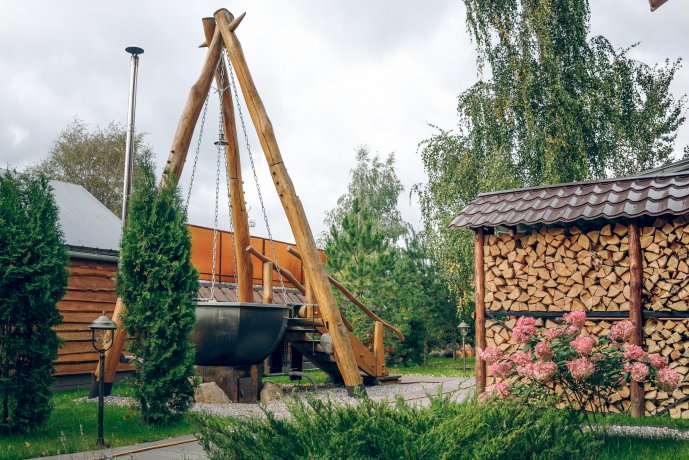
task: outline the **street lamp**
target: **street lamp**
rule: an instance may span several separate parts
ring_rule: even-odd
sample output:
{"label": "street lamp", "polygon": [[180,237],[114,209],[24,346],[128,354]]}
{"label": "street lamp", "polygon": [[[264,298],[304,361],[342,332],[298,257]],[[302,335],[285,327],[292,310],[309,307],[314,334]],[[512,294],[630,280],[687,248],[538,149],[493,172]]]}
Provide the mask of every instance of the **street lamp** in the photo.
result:
{"label": "street lamp", "polygon": [[463,365],[463,371],[465,375],[466,373],[466,355],[465,340],[466,336],[468,333],[469,329],[469,325],[465,322],[461,322],[458,326],[458,328],[462,337],[462,343]]}
{"label": "street lamp", "polygon": [[113,343],[114,333],[118,326],[110,319],[104,313],[92,322],[89,326],[92,332],[92,337],[91,339],[94,349],[100,353],[99,360],[99,389],[98,412],[98,429],[97,448],[104,448],[103,427],[104,393],[104,364],[105,352],[111,348]]}

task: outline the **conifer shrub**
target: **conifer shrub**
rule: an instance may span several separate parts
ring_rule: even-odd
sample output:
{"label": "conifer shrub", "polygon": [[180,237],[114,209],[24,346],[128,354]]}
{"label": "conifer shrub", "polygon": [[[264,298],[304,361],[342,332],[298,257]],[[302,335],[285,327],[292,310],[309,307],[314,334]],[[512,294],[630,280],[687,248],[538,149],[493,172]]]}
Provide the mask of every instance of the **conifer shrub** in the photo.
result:
{"label": "conifer shrub", "polygon": [[48,180],[44,177],[5,171],[0,177],[0,433],[23,431],[37,427],[46,421],[52,409],[50,401],[53,366],[61,343],[53,327],[63,322],[56,305],[65,293],[68,277],[67,266],[69,258],[58,223],[58,212]]}
{"label": "conifer shrub", "polygon": [[265,418],[225,419],[195,415],[200,441],[210,459],[370,459],[546,459],[595,458],[600,445],[589,433],[581,430],[578,415],[547,407],[527,407],[514,400],[453,402],[449,396],[432,396],[428,408],[410,404],[400,398],[393,406],[386,401],[376,402],[365,399],[355,407],[344,407],[333,402],[310,398],[287,401],[291,419],[278,419],[268,412]]}
{"label": "conifer shrub", "polygon": [[129,349],[136,356],[137,376],[134,383],[136,395],[140,403],[143,420],[149,424],[161,424],[177,419],[190,405],[193,399],[193,384],[189,381],[193,373],[194,349],[187,339],[195,321],[195,306],[193,300],[197,294],[198,275],[191,263],[191,244],[186,222],[186,212],[173,181],[164,181],[164,185],[156,186],[152,165],[142,163],[142,173],[135,182],[129,213],[128,225],[122,239],[120,254],[120,267],[117,278],[117,292],[127,307],[124,324],[133,340]]}

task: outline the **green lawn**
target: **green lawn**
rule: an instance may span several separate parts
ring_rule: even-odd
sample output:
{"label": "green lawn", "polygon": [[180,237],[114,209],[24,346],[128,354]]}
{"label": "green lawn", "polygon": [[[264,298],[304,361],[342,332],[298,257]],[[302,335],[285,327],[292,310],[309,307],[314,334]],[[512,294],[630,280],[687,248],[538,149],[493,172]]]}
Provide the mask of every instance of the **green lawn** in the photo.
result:
{"label": "green lawn", "polygon": [[[270,382],[278,384],[282,384],[301,385],[310,386],[311,382],[307,379],[303,378],[300,380],[290,380],[290,377],[286,376],[279,376],[275,377],[264,377],[263,380],[265,382]],[[322,371],[318,370],[309,370],[304,372],[309,375],[318,384],[320,384],[328,382],[328,374]]]}
{"label": "green lawn", "polygon": [[459,358],[455,360],[451,358],[430,358],[426,367],[419,365],[410,366],[398,365],[392,365],[388,366],[390,374],[407,375],[415,375],[443,377],[451,377],[474,376],[474,358],[467,358],[466,363],[466,373],[463,372],[463,359]]}
{"label": "green lawn", "polygon": [[689,441],[683,441],[652,439],[645,439],[624,437],[610,436],[607,440],[600,457],[601,460],[635,460],[639,459],[648,460],[672,460],[689,459]]}
{"label": "green lawn", "polygon": [[605,417],[605,423],[608,425],[622,425],[645,426],[658,426],[669,427],[681,430],[689,430],[689,420],[685,419],[674,419],[669,417],[669,415],[637,418],[631,416],[627,414],[612,414]]}
{"label": "green lawn", "polygon": [[[87,390],[56,393],[53,397],[54,409],[50,418],[44,426],[30,433],[0,437],[0,459],[17,459],[84,451],[95,450],[97,434],[97,404],[89,403],[74,403],[74,399],[86,396]],[[122,446],[174,437],[195,432],[191,422],[186,418],[175,424],[159,427],[150,427],[143,424],[137,409],[106,406],[104,414],[104,435],[106,444],[113,446]],[[131,394],[127,387],[116,389],[115,394]]]}

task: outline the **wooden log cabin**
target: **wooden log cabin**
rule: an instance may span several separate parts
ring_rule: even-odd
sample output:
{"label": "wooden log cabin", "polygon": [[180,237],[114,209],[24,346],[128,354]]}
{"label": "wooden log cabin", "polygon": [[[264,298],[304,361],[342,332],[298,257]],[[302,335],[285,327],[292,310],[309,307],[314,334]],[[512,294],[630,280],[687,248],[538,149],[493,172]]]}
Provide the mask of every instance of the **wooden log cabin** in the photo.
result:
{"label": "wooden log cabin", "polygon": [[[91,374],[96,368],[98,353],[93,350],[88,324],[104,311],[110,317],[115,307],[114,277],[117,269],[121,222],[116,216],[85,189],[78,185],[55,181],[51,181],[55,199],[59,209],[59,220],[70,255],[69,276],[67,291],[62,300],[58,302],[58,307],[63,316],[63,323],[57,326],[58,335],[64,341],[55,364],[55,389],[63,389],[91,385]],[[208,286],[212,277],[213,229],[190,224],[189,228],[192,239],[192,261],[199,272],[201,281],[199,297],[207,297],[209,292]],[[216,279],[223,286],[215,291],[216,298],[221,301],[236,301],[234,262],[232,258],[232,234],[220,230],[217,242]],[[298,259],[290,255],[286,249],[294,244],[278,241],[271,241],[258,237],[251,237],[251,245],[260,253],[273,260],[273,250],[280,265],[290,271],[303,284],[305,280],[302,264]],[[278,274],[273,272],[274,300],[278,303],[303,303],[303,297],[287,280],[283,280],[285,287],[284,292]],[[261,289],[264,271],[260,262],[253,258],[254,288],[255,301],[261,302]],[[128,364],[119,364],[118,377],[134,370]]]}
{"label": "wooden log cabin", "polygon": [[[689,418],[689,161],[657,169],[634,177],[546,186],[481,194],[460,213],[451,226],[475,231],[475,251],[476,347],[496,346],[506,351],[513,351],[518,347],[511,339],[510,329],[521,315],[535,317],[538,325],[550,327],[567,311],[584,310],[589,318],[586,328],[589,334],[603,335],[619,319],[631,319],[636,325],[634,341],[650,353],[659,353],[670,360],[670,366],[684,376],[681,386],[671,394],[652,387],[633,384],[614,396],[609,410],[617,412],[629,410],[636,415],[656,415],[668,413],[673,417]],[[486,364],[476,357],[477,390],[481,391],[495,379],[486,374]]]}

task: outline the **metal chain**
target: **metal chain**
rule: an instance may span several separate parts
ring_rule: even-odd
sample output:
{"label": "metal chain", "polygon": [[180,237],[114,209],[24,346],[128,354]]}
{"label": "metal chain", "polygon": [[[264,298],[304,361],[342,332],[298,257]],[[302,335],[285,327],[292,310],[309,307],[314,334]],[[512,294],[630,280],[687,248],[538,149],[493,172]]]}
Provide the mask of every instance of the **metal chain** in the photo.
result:
{"label": "metal chain", "polygon": [[277,262],[277,257],[272,235],[258,179],[255,165],[249,141],[245,122],[239,98],[239,94],[236,87],[234,72],[226,48],[223,53],[227,56],[232,89],[234,94],[238,113],[247,150],[261,208],[273,255],[273,259],[277,268],[283,296],[283,301],[286,301],[286,290],[282,274],[278,263]]}
{"label": "metal chain", "polygon": [[209,100],[209,95],[207,95],[204,105],[202,118],[200,123],[198,139],[194,158],[190,181],[189,187],[186,199],[185,208],[187,212],[189,204],[196,171],[203,134]]}
{"label": "metal chain", "polygon": [[[231,245],[233,257],[234,273],[234,283],[237,290],[237,299],[238,297],[238,270],[237,255],[235,252],[235,237],[233,223],[233,208],[231,196],[229,170],[228,163],[227,148],[223,149],[226,175],[227,194],[229,214],[229,228],[231,241]],[[219,63],[219,85],[220,89],[218,90],[220,105],[220,118],[221,132],[224,132],[223,96],[225,91],[229,87],[225,87],[225,71],[226,73],[225,57],[221,55]],[[224,133],[226,141],[227,139],[227,133]]]}

